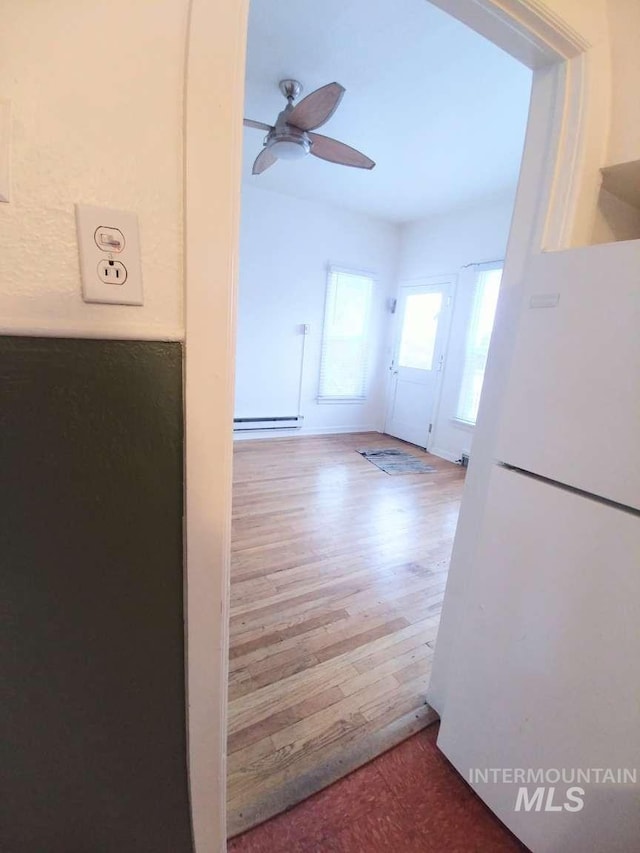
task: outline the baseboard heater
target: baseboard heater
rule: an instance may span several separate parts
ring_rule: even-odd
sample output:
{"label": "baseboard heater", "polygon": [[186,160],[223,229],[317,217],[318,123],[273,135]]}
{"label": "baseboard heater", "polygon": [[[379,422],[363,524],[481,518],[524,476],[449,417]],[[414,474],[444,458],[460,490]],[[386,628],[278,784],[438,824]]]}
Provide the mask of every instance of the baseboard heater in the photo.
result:
{"label": "baseboard heater", "polygon": [[279,416],[276,417],[238,418],[234,418],[234,431],[263,430],[300,429],[303,425],[303,416]]}

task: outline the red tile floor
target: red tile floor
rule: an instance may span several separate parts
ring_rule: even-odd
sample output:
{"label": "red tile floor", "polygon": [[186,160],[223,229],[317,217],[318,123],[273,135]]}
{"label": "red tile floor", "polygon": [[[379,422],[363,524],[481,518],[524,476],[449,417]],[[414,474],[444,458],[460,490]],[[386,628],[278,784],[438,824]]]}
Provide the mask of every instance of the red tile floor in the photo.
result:
{"label": "red tile floor", "polygon": [[506,853],[527,850],[494,816],[453,768],[436,747],[438,725],[433,725],[290,810],[229,841],[228,853]]}

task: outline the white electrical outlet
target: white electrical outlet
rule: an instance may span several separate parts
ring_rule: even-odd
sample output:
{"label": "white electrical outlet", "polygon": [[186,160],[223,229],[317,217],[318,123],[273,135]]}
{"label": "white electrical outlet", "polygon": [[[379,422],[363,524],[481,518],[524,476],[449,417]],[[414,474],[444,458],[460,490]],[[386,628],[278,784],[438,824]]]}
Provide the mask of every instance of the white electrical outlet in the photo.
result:
{"label": "white electrical outlet", "polygon": [[110,303],[126,305],[143,305],[143,298],[138,221],[135,213],[113,210],[86,205],[76,204],[75,208],[84,301],[95,303]]}
{"label": "white electrical outlet", "polygon": [[125,284],[128,276],[127,269],[120,261],[108,260],[101,260],[98,265],[98,277],[104,283],[110,285],[120,286]]}

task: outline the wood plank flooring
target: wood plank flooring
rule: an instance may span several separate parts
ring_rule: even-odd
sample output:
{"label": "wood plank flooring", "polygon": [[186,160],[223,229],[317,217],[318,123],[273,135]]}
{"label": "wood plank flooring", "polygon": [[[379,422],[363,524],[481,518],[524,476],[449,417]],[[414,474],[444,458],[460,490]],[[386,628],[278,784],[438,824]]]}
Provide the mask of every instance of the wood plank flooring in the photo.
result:
{"label": "wood plank flooring", "polygon": [[432,715],[424,700],[464,480],[464,469],[433,456],[426,457],[438,470],[431,474],[387,475],[357,453],[357,448],[397,446],[424,458],[424,452],[384,435],[360,434],[236,442],[235,450],[231,586],[228,757],[228,819],[230,837],[300,801],[431,722]]}

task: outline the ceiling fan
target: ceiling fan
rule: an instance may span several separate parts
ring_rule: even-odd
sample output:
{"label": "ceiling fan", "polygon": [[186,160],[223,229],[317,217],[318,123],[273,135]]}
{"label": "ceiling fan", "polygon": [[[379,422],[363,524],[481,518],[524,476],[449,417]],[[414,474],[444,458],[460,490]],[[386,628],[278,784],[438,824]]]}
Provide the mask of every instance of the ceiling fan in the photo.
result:
{"label": "ceiling fan", "polygon": [[287,100],[287,106],[279,113],[274,126],[244,118],[244,126],[267,131],[262,150],[258,155],[253,165],[252,173],[257,176],[274,164],[277,159],[300,159],[309,154],[333,163],[364,169],[372,169],[375,165],[374,161],[355,149],[334,139],[312,132],[329,120],[336,110],[346,90],[335,81],[316,90],[294,105],[294,101],[302,92],[302,85],[294,79],[286,79],[279,82],[279,88]]}

